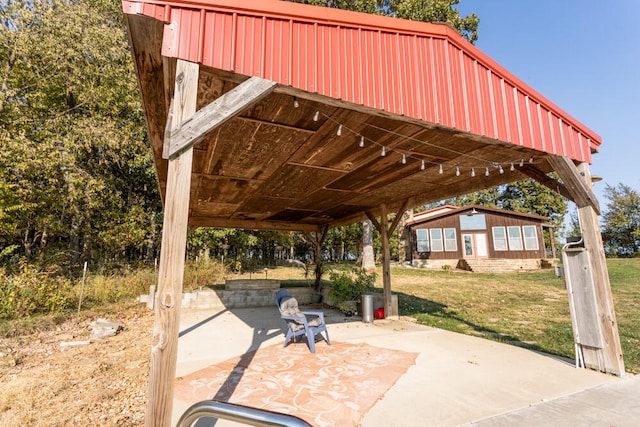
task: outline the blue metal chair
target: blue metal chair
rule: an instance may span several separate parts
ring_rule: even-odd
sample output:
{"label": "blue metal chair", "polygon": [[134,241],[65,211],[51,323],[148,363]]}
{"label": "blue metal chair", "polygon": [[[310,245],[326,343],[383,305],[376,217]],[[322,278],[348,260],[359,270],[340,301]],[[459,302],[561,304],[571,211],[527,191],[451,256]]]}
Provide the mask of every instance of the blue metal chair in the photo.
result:
{"label": "blue metal chair", "polygon": [[[324,313],[321,311],[299,311],[297,300],[293,297],[289,291],[282,289],[276,295],[276,302],[282,318],[287,324],[287,331],[283,348],[287,346],[291,340],[298,343],[301,337],[306,336],[307,342],[311,353],[315,353],[315,338],[317,334],[329,344],[327,345],[331,345],[328,332],[325,322]],[[307,316],[313,316],[308,320]]]}

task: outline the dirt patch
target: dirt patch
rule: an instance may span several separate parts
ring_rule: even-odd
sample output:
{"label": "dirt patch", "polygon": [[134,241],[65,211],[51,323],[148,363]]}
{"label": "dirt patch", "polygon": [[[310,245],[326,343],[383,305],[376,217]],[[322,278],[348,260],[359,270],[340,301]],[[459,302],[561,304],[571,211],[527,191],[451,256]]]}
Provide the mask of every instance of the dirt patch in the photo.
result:
{"label": "dirt patch", "polygon": [[0,426],[36,425],[41,426],[80,426],[89,425],[112,426],[128,426],[143,425],[146,406],[153,320],[153,312],[144,306],[136,306],[108,314],[102,313],[99,317],[106,317],[123,324],[124,328],[119,334],[102,340],[91,340],[91,324],[98,316],[81,320],[77,325],[74,319],[58,326],[54,330],[10,338],[0,338]]}

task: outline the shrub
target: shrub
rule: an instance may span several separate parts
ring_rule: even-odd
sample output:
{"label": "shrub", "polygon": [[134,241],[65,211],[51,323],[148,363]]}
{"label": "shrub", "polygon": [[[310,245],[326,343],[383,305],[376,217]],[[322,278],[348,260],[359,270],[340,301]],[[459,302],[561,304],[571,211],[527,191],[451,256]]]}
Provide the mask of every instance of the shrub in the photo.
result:
{"label": "shrub", "polygon": [[361,269],[355,269],[350,272],[334,272],[330,273],[330,279],[332,283],[332,287],[329,291],[329,295],[335,304],[345,301],[357,300],[363,293],[373,291],[376,278],[376,273],[367,273]]}
{"label": "shrub", "polygon": [[12,275],[7,275],[4,269],[0,269],[0,318],[9,319],[24,317],[37,313],[58,313],[72,306],[74,300],[72,296],[72,286],[70,281],[58,276],[54,270],[47,270],[41,271],[21,260],[20,264],[19,273]]}

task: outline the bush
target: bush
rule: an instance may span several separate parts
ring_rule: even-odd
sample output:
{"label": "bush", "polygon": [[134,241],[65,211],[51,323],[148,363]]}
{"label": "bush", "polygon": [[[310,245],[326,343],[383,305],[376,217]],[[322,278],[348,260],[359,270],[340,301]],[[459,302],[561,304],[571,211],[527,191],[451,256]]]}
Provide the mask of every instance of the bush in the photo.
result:
{"label": "bush", "polygon": [[72,306],[73,302],[71,282],[57,275],[55,270],[49,270],[41,271],[21,260],[19,273],[14,275],[7,275],[4,269],[0,269],[0,318],[9,319],[24,317],[38,313],[58,313]]}
{"label": "bush", "polygon": [[367,273],[361,269],[354,269],[350,272],[334,272],[330,273],[330,279],[332,283],[332,287],[329,291],[329,295],[334,303],[340,303],[344,301],[358,300],[363,293],[373,291],[376,278],[376,273]]}

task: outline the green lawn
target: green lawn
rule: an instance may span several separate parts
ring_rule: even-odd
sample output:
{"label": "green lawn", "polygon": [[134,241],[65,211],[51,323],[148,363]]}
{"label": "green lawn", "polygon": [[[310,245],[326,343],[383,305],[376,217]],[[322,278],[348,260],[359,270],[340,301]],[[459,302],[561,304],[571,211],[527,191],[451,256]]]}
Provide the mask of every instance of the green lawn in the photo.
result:
{"label": "green lawn", "polygon": [[[466,334],[480,336],[549,353],[574,358],[574,348],[569,307],[563,279],[556,277],[553,270],[506,274],[486,274],[451,271],[430,271],[419,269],[392,268],[392,290],[399,295],[399,314],[413,317],[423,324]],[[627,373],[640,373],[640,259],[617,259],[608,261],[609,272]],[[379,277],[377,285],[382,286]]]}

